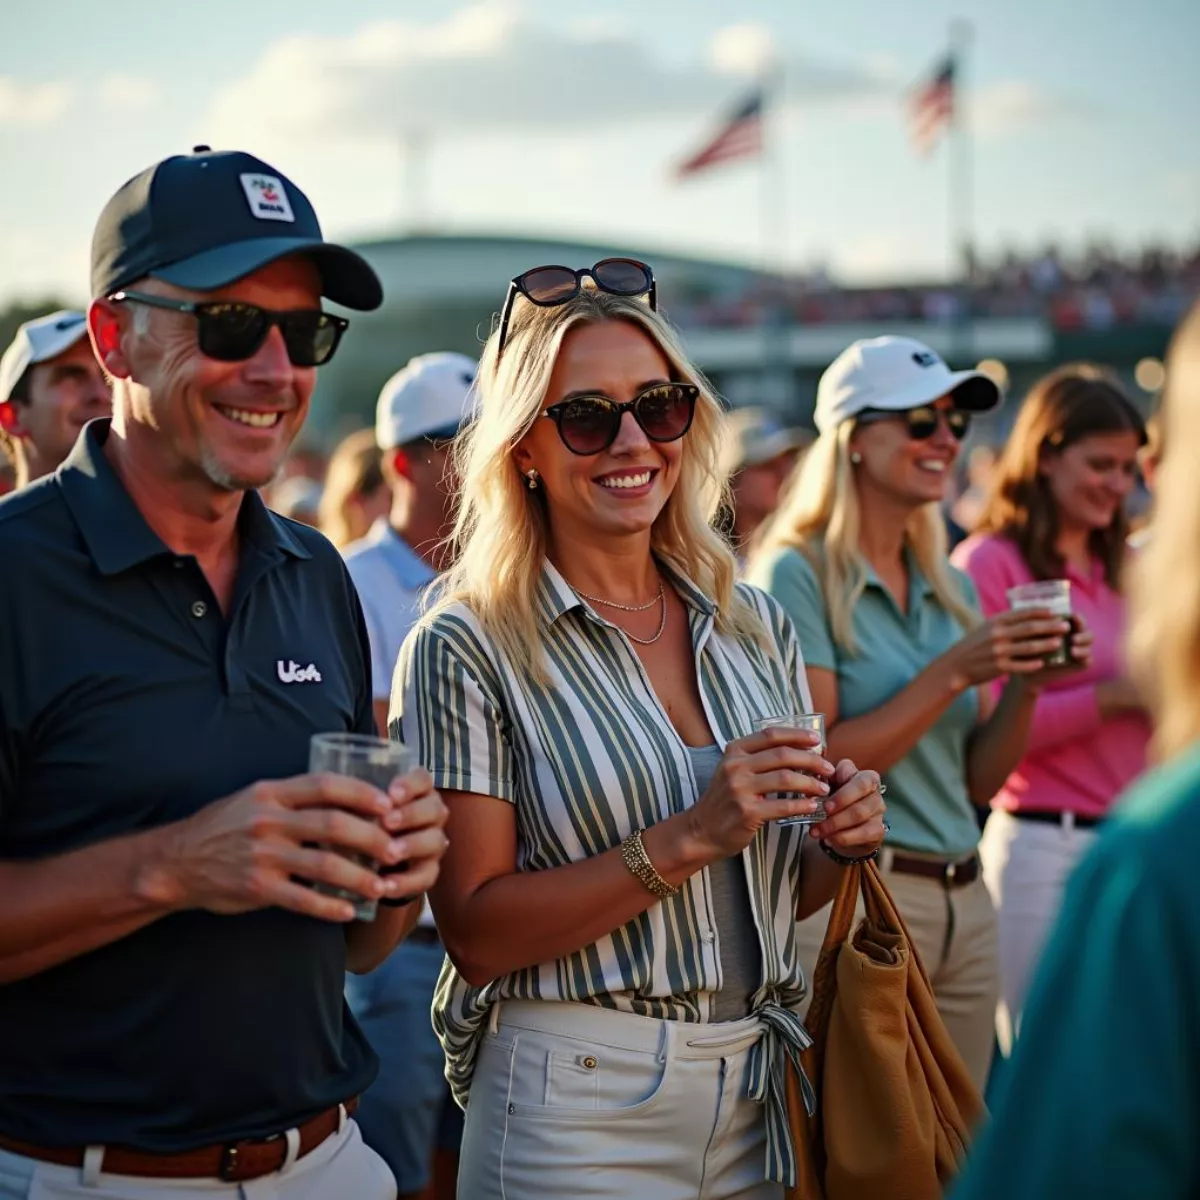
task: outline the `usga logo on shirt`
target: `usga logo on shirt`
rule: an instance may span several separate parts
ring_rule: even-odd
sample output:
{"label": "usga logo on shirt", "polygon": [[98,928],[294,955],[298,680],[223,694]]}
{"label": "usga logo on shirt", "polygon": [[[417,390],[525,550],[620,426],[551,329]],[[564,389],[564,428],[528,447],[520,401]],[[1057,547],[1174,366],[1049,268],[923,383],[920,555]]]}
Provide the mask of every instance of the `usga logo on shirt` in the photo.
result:
{"label": "usga logo on shirt", "polygon": [[288,198],[281,182],[277,177],[253,173],[247,173],[239,176],[253,215],[260,219],[294,222],[295,218]]}
{"label": "usga logo on shirt", "polygon": [[291,659],[287,661],[277,660],[277,675],[282,684],[312,682],[318,683],[322,681],[322,676],[315,664],[310,664],[306,667],[302,667]]}

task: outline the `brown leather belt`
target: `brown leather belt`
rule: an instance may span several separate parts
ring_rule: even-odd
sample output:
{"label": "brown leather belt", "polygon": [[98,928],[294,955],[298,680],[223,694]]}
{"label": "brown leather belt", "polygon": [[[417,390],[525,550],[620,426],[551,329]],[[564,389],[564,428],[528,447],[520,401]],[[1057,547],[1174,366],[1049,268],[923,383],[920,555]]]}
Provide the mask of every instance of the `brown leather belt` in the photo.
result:
{"label": "brown leather belt", "polygon": [[939,880],[947,889],[969,885],[980,876],[981,866],[978,855],[974,854],[965,859],[951,862],[912,857],[897,851],[892,854],[890,863],[885,864],[889,869],[902,874],[908,874]]}
{"label": "brown leather belt", "polygon": [[[232,1183],[250,1180],[280,1171],[287,1159],[288,1149],[286,1136],[278,1134],[268,1138],[250,1139],[173,1154],[155,1154],[115,1145],[106,1147],[101,1168],[103,1172],[129,1176],[169,1179],[215,1178]],[[86,1150],[80,1147],[53,1148],[30,1144],[0,1134],[0,1148],[31,1159],[71,1167],[83,1167]],[[338,1105],[300,1125],[298,1158],[305,1156],[338,1131],[341,1120]],[[343,1105],[348,1118],[356,1109],[359,1101],[355,1097]]]}

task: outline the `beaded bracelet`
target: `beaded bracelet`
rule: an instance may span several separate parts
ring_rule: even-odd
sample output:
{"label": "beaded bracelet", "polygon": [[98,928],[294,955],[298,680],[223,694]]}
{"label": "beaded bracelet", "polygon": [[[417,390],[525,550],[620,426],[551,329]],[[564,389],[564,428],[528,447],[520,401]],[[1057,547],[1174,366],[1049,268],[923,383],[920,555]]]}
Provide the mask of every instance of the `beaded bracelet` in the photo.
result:
{"label": "beaded bracelet", "polygon": [[[842,866],[852,866],[877,860],[883,848],[882,844],[874,849],[871,853],[860,856],[849,856],[841,854],[830,846],[827,841],[822,840],[818,842],[821,849],[832,861]],[[883,823],[885,838],[890,831],[890,826],[885,820]]]}
{"label": "beaded bracelet", "polygon": [[667,882],[655,868],[644,847],[641,830],[637,830],[626,838],[621,844],[621,855],[623,862],[628,869],[648,890],[661,899],[678,894],[679,888]]}

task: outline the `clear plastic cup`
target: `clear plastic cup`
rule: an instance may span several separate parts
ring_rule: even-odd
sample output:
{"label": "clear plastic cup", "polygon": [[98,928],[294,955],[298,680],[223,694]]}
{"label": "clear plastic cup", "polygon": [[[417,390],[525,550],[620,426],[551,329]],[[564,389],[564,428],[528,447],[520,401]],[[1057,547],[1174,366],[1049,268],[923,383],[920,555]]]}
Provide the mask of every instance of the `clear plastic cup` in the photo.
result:
{"label": "clear plastic cup", "polygon": [[[816,732],[820,738],[820,743],[811,749],[816,754],[823,755],[826,747],[825,715],[821,713],[792,713],[760,718],[755,721],[755,730],[780,727]],[[817,824],[827,819],[824,804],[819,798],[803,796],[799,793],[776,793],[774,799],[817,799],[818,808],[810,814],[777,819],[776,824],[783,826]]]}
{"label": "clear plastic cup", "polygon": [[[342,732],[315,734],[310,741],[309,769],[311,773],[332,773],[364,780],[385,793],[396,778],[407,773],[412,763],[412,753],[408,747],[373,736]],[[349,901],[354,907],[356,920],[371,922],[376,918],[377,900],[329,884],[314,882],[311,886],[320,893]],[[331,847],[352,861],[373,871],[377,870],[379,864],[365,856],[346,852],[337,847]]]}
{"label": "clear plastic cup", "polygon": [[[1069,579],[1039,581],[1016,586],[1007,590],[1007,597],[1012,611],[1044,610],[1070,621],[1072,617],[1071,586]],[[1044,658],[1044,666],[1049,667],[1065,666],[1072,661],[1071,646],[1072,632],[1063,636],[1060,646]]]}

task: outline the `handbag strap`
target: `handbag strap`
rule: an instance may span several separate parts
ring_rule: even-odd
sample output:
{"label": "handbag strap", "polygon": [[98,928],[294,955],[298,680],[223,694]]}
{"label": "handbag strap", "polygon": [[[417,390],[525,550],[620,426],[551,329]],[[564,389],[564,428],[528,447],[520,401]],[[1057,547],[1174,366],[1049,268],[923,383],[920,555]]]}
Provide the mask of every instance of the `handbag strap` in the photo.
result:
{"label": "handbag strap", "polygon": [[828,923],[813,975],[812,996],[805,1023],[817,1044],[822,1044],[832,1006],[833,995],[836,989],[836,962],[839,951],[851,935],[857,899],[862,885],[859,877],[862,869],[862,865],[845,868],[839,887],[834,899]]}
{"label": "handbag strap", "polygon": [[932,993],[929,977],[920,957],[916,942],[912,936],[891,894],[875,861],[870,861],[855,869],[863,871],[859,881],[866,914],[874,925],[900,933],[907,944],[911,961],[916,967],[928,990]]}

